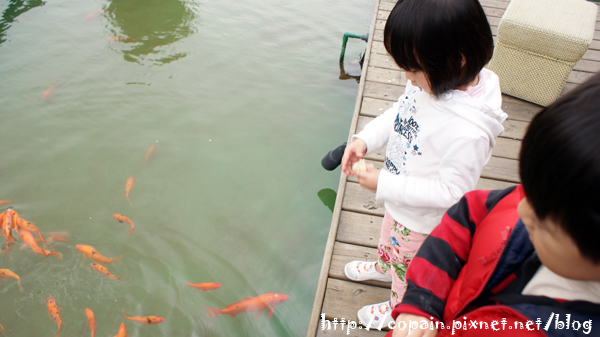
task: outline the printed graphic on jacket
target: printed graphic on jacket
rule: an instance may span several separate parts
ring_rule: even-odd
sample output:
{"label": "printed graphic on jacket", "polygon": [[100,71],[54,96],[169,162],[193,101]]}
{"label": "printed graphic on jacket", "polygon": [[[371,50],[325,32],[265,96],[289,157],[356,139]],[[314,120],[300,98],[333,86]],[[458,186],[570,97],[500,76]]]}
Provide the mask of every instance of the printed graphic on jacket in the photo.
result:
{"label": "printed graphic on jacket", "polygon": [[400,107],[394,123],[394,132],[391,133],[388,141],[388,145],[386,150],[385,165],[389,171],[395,174],[408,174],[406,167],[406,163],[410,156],[419,156],[423,154],[419,151],[418,138],[420,127],[415,117],[419,109],[414,95],[417,91],[411,95],[406,97],[409,103]]}

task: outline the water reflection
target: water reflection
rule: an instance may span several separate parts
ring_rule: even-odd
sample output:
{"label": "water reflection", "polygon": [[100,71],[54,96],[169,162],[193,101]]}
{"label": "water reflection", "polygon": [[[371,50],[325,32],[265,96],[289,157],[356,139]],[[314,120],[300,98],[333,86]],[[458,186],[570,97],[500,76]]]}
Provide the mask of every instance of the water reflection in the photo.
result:
{"label": "water reflection", "polygon": [[187,52],[176,52],[172,44],[186,37],[195,31],[190,25],[196,15],[195,8],[187,7],[185,2],[177,0],[111,0],[106,12],[113,26],[112,31],[113,35],[111,39],[112,43],[121,43],[124,60],[144,64],[154,64],[159,65],[166,64],[186,56]]}
{"label": "water reflection", "polygon": [[[340,72],[339,79],[342,80],[354,79],[358,83],[360,83],[361,72],[364,59],[364,54],[361,54],[357,60],[354,59],[350,61],[356,61],[351,63],[350,64],[351,68],[353,72],[358,73],[358,75],[352,75],[347,72],[345,68],[345,63],[343,58],[340,58],[339,63]],[[356,67],[360,65],[360,68]]]}
{"label": "water reflection", "polygon": [[11,26],[10,23],[14,22],[18,16],[30,10],[31,9],[45,4],[45,2],[41,0],[10,0],[8,6],[2,14],[2,18],[0,21],[0,44],[6,41],[6,33],[8,29]]}

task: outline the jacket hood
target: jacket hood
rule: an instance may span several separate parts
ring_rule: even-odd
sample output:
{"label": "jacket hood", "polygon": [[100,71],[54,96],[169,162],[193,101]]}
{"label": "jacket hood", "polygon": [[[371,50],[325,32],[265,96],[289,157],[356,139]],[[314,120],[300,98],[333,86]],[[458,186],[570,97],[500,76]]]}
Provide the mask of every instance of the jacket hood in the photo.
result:
{"label": "jacket hood", "polygon": [[503,112],[501,107],[502,101],[502,95],[500,88],[498,76],[490,70],[484,68],[480,73],[480,81],[484,81],[485,91],[480,97],[474,98],[468,95],[465,91],[453,90],[440,96],[436,103],[440,109],[446,109],[457,115],[470,121],[486,132],[490,141],[492,148],[495,144],[495,138],[503,133],[504,129],[502,123],[507,119],[507,114]]}

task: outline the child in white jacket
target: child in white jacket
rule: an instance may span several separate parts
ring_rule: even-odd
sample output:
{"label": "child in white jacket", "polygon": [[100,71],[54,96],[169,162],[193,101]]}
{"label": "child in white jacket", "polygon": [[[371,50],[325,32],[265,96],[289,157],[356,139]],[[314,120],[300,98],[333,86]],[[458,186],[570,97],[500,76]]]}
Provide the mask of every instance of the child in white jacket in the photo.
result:
{"label": "child in white jacket", "polygon": [[[364,324],[385,325],[391,320],[390,313],[394,306],[401,301],[406,287],[405,274],[411,260],[427,236],[440,221],[444,213],[467,192],[474,189],[483,167],[490,158],[496,137],[503,132],[502,124],[507,116],[501,109],[501,94],[497,75],[483,67],[491,58],[493,50],[492,34],[483,9],[477,0],[400,0],[389,15],[384,33],[384,45],[399,67],[405,71],[408,81],[404,93],[392,107],[367,125],[346,148],[342,160],[342,171],[348,175],[356,174],[361,185],[376,192],[376,199],[385,203],[385,213],[378,250],[379,260],[374,262],[352,261],[345,266],[345,274],[350,279],[358,281],[373,279],[392,282],[391,301],[365,306],[358,311],[358,318]],[[384,168],[380,170],[369,168],[367,172],[355,173],[351,167],[361,158],[387,145]]]}

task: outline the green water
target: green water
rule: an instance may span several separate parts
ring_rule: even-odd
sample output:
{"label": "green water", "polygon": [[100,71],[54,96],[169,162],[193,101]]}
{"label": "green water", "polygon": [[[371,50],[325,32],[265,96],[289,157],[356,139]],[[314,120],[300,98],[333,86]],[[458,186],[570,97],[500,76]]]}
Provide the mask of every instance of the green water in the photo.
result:
{"label": "green water", "polygon": [[[338,59],[343,32],[368,33],[374,1],[342,0],[327,1],[305,0],[284,2],[268,0],[234,1],[120,0],[107,1],[41,0],[0,0],[0,200],[14,200],[0,209],[13,208],[44,232],[67,231],[72,238],[49,246],[64,255],[62,260],[19,249],[20,240],[10,254],[0,255],[0,266],[20,275],[24,292],[19,292],[16,280],[0,281],[0,321],[8,336],[54,336],[58,326],[48,317],[44,299],[52,295],[62,309],[62,336],[90,336],[84,312],[86,306],[95,312],[99,337],[114,336],[124,320],[130,336],[305,336],[331,218],[331,189],[336,190],[340,171],[328,172],[320,167],[321,157],[346,139],[358,84],[353,80],[339,81]],[[290,299],[276,307],[272,319],[245,312],[234,318],[224,315],[209,318],[203,306],[220,307],[269,292],[285,293]],[[75,248],[76,244],[92,245],[104,256],[124,255],[120,263],[107,265],[110,272],[125,279],[119,282],[97,273]],[[352,39],[347,49],[347,72],[359,74],[355,59],[366,43]],[[122,309],[130,316],[158,315],[166,318],[166,322],[149,326],[123,319]],[[218,282],[223,287],[206,293],[187,286],[186,282]],[[137,227],[130,238],[125,231],[130,227],[111,218],[115,212],[130,217]],[[128,203],[125,197],[125,182],[130,175],[136,179]],[[144,164],[147,148],[157,146],[149,161]],[[42,95],[56,81],[47,99]]]}

